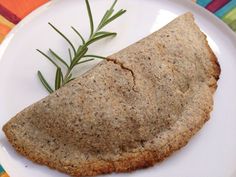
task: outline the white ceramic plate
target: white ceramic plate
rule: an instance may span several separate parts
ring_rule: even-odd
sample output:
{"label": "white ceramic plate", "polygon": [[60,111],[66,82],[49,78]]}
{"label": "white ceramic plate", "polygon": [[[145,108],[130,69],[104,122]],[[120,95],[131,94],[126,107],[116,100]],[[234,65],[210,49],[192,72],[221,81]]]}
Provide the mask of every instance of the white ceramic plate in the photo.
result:
{"label": "white ceramic plate", "polygon": [[[127,13],[107,28],[110,30],[117,31],[119,35],[114,39],[110,40],[106,40],[95,45],[91,48],[91,52],[102,55],[108,55],[125,47],[158,29],[167,23],[175,17],[185,12],[190,11],[195,15],[196,21],[202,30],[207,34],[209,43],[219,60],[222,70],[221,78],[219,82],[219,86],[215,95],[215,101],[214,110],[211,115],[211,119],[197,135],[193,137],[188,145],[172,155],[171,157],[153,167],[128,174],[112,174],[107,176],[126,177],[140,176],[179,177],[236,177],[236,171],[236,76],[236,52],[235,48],[236,42],[235,34],[222,22],[206,11],[189,1],[165,0],[119,0],[117,8],[123,8],[127,9]],[[85,4],[83,0],[62,0],[58,1],[52,1],[34,12],[24,19],[7,37],[1,46],[0,53],[0,127],[18,112],[27,106],[48,95],[36,77],[36,73],[39,69],[46,75],[49,80],[53,82],[54,67],[34,50],[38,48],[45,50],[50,47],[56,50],[62,55],[66,56],[67,52],[67,45],[46,23],[50,21],[67,34],[75,42],[79,41],[78,37],[68,28],[72,25],[80,29],[83,34],[88,36],[89,27],[89,23],[86,12]],[[0,162],[4,167],[11,177],[65,177],[66,175],[39,165],[35,164],[16,153],[7,141],[1,130],[0,135],[1,146],[0,149]],[[91,6],[96,22],[100,19],[104,12],[110,5],[112,1],[104,0],[91,0]],[[98,62],[94,62],[79,67],[79,73],[83,72]]]}

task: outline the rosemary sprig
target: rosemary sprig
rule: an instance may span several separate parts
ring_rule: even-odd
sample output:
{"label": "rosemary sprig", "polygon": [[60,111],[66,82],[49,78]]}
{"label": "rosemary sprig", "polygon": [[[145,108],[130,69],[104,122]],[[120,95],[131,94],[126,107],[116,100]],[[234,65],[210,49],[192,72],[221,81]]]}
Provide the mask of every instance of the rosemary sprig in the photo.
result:
{"label": "rosemary sprig", "polygon": [[[115,0],[110,8],[106,12],[102,18],[96,29],[94,29],[94,25],[92,13],[89,2],[89,0],[85,0],[88,15],[90,23],[90,37],[86,40],[77,29],[71,26],[72,30],[78,35],[82,43],[77,49],[69,39],[57,28],[53,24],[49,23],[50,26],[62,37],[63,37],[70,47],[68,49],[69,59],[69,63],[64,59],[57,54],[53,49],[49,49],[50,56],[38,49],[36,50],[40,53],[53,64],[56,68],[54,90],[46,80],[42,73],[38,70],[38,76],[42,84],[49,93],[51,93],[56,90],[63,86],[75,78],[72,75],[72,71],[74,67],[80,64],[88,62],[93,60],[96,58],[100,59],[104,59],[106,57],[95,55],[87,54],[88,49],[89,45],[93,44],[93,43],[105,38],[109,37],[113,37],[118,34],[114,32],[102,31],[103,28],[126,12],[127,11],[122,9],[114,14],[114,8],[118,0]],[[65,73],[62,72],[62,67],[66,68],[65,69]]]}

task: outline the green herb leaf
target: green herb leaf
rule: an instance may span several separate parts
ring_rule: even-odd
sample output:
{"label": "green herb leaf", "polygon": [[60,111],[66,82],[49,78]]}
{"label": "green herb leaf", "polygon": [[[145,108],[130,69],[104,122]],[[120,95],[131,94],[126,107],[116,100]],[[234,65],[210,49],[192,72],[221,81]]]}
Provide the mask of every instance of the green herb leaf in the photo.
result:
{"label": "green herb leaf", "polygon": [[104,38],[112,36],[116,36],[118,34],[116,33],[111,33],[107,34],[101,35],[92,39],[87,42],[87,45],[89,45],[95,42]]}
{"label": "green herb leaf", "polygon": [[68,64],[60,57],[51,49],[49,49],[50,53],[57,59],[61,62],[68,68],[69,68]]}
{"label": "green herb leaf", "polygon": [[114,7],[117,2],[117,0],[115,0],[109,10],[107,10],[102,19],[98,26],[98,30],[100,30],[102,27],[104,22],[111,16],[114,11]]}
{"label": "green herb leaf", "polygon": [[58,29],[53,25],[50,23],[48,23],[52,28],[66,40],[73,50],[74,52],[75,55],[76,53],[76,51],[74,46],[70,40]]}
{"label": "green herb leaf", "polygon": [[84,60],[77,63],[77,65],[80,64],[85,63],[91,61],[93,61],[95,59],[93,58],[85,60]]}
{"label": "green herb leaf", "polygon": [[111,9],[107,11],[106,12],[104,15],[97,28],[97,32],[99,30],[101,30],[103,24],[107,19],[108,18],[109,18],[114,11],[115,10]]}
{"label": "green herb leaf", "polygon": [[69,82],[75,79],[76,78],[72,78],[67,81]]}
{"label": "green herb leaf", "polygon": [[61,85],[61,81],[63,80],[62,71],[61,73],[61,68],[57,68],[56,72],[55,81],[55,90],[59,89]]}
{"label": "green herb leaf", "polygon": [[95,55],[84,55],[84,59],[86,57],[91,57],[101,59],[106,59],[106,57]]}
{"label": "green herb leaf", "polygon": [[68,77],[66,77],[63,81],[62,87],[63,86],[67,83],[69,82],[72,77],[72,74],[69,74]]}
{"label": "green herb leaf", "polygon": [[85,0],[88,14],[90,23],[90,37],[92,37],[94,31],[94,27],[92,14],[89,2],[88,0]]}
{"label": "green herb leaf", "polygon": [[[75,66],[84,63],[92,61],[95,58],[101,59],[105,59],[106,58],[102,56],[86,54],[88,50],[88,46],[102,39],[109,37],[115,36],[116,34],[115,32],[101,31],[102,28],[120,16],[124,13],[125,13],[125,10],[120,10],[116,13],[113,16],[114,10],[114,8],[117,2],[117,0],[115,0],[109,9],[105,13],[95,31],[94,29],[94,25],[93,18],[89,2],[89,0],[85,0],[87,11],[89,17],[90,27],[90,34],[89,38],[85,40],[85,39],[78,30],[71,26],[72,30],[79,36],[82,42],[82,44],[76,49],[72,42],[59,30],[53,25],[50,22],[49,24],[57,33],[65,39],[70,46],[71,48],[68,48],[69,58],[70,63],[67,62],[51,49],[49,49],[49,51],[54,58],[60,62],[56,62],[50,57],[41,51],[37,49],[38,53],[39,52],[51,62],[57,68],[55,76],[55,87],[54,85],[55,91],[69,82],[75,79],[72,74],[72,72]],[[53,93],[53,90],[45,79],[40,71],[38,71],[38,76],[40,80],[49,93]],[[67,70],[66,70],[64,75],[59,64],[65,66]],[[73,51],[73,56],[72,54]],[[85,59],[88,58],[90,59]],[[72,48],[72,52],[71,51]]]}
{"label": "green herb leaf", "polygon": [[80,38],[81,39],[83,44],[85,44],[85,41],[81,34],[80,34],[78,30],[76,30],[72,25],[71,27]]}
{"label": "green herb leaf", "polygon": [[41,82],[48,92],[51,93],[53,92],[53,90],[45,79],[41,72],[39,70],[38,72],[38,76]]}
{"label": "green herb leaf", "polygon": [[83,48],[80,53],[76,56],[75,57],[72,62],[71,65],[71,67],[73,67],[78,63],[88,50],[87,46],[86,48]]}
{"label": "green herb leaf", "polygon": [[59,67],[56,62],[54,62],[52,58],[51,58],[43,52],[41,50],[37,49],[36,50],[40,53],[46,58],[53,64],[57,67]]}
{"label": "green herb leaf", "polygon": [[102,26],[102,28],[106,26],[108,24],[114,20],[119,17],[127,11],[122,9],[119,11],[105,22],[104,23]]}
{"label": "green herb leaf", "polygon": [[101,35],[110,34],[115,34],[111,32],[101,31],[99,32],[98,32],[93,36],[96,37]]}
{"label": "green herb leaf", "polygon": [[117,2],[117,0],[115,0],[112,5],[110,9],[110,10],[114,9],[115,6]]}

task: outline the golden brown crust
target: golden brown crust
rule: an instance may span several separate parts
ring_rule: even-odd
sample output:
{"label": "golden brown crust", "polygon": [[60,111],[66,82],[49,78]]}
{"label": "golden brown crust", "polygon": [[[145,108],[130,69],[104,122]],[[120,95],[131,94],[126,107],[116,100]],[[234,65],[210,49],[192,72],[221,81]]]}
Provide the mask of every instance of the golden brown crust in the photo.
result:
{"label": "golden brown crust", "polygon": [[105,174],[113,172],[130,172],[134,170],[148,167],[152,166],[156,163],[162,161],[173,153],[181,148],[187,144],[189,140],[189,137],[193,136],[204,124],[209,118],[209,113],[211,112],[211,108],[202,116],[202,120],[197,124],[188,132],[183,132],[183,138],[181,141],[177,141],[174,139],[160,149],[155,151],[147,150],[142,151],[144,152],[132,153],[125,155],[121,155],[123,156],[120,160],[112,162],[102,161],[98,161],[84,166],[79,168],[69,167],[57,166],[56,164],[52,163],[46,159],[39,158],[38,156],[35,156],[17,145],[14,140],[13,136],[7,131],[7,125],[4,126],[3,129],[9,141],[15,149],[16,151],[25,156],[29,159],[39,164],[46,165],[51,168],[55,168],[60,171],[66,173],[71,174],[69,175],[78,177],[83,176],[94,176],[102,174]]}
{"label": "golden brown crust", "polygon": [[[83,163],[79,166],[73,166],[73,164],[67,165],[61,163],[55,162],[36,153],[32,153],[30,150],[15,141],[16,137],[14,133],[8,130],[11,128],[9,123],[4,126],[3,129],[9,141],[16,150],[21,154],[25,156],[29,159],[40,164],[46,165],[50,167],[50,168],[54,168],[62,172],[67,173],[73,176],[94,176],[96,175],[114,172],[129,172],[138,169],[153,166],[154,164],[163,160],[177,150],[186,145],[189,140],[204,124],[209,118],[213,103],[212,99],[212,95],[216,88],[220,73],[220,67],[216,57],[209,46],[205,37],[205,47],[207,48],[209,57],[208,57],[211,61],[214,69],[211,75],[215,78],[208,87],[202,87],[202,95],[197,95],[195,100],[186,109],[187,111],[182,114],[180,119],[169,129],[164,132],[164,137],[167,143],[161,144],[156,145],[160,137],[156,137],[153,141],[147,142],[143,148],[136,149],[131,152],[125,152],[121,154],[117,159],[112,161],[106,160],[98,159],[94,161],[88,161],[87,163]],[[176,133],[176,129],[181,129],[177,135]],[[193,110],[192,108],[198,108],[197,110]],[[191,117],[190,119],[189,114]]]}
{"label": "golden brown crust", "polygon": [[217,82],[219,79],[219,78],[221,71],[220,65],[218,61],[216,56],[210,47],[207,41],[208,40],[205,40],[205,44],[208,51],[210,55],[210,59],[212,63],[214,70],[214,72],[212,74],[215,78]]}
{"label": "golden brown crust", "polygon": [[215,79],[215,81],[213,81],[213,82],[210,86],[212,93],[214,93],[217,88],[217,81],[219,80],[221,71],[220,65],[216,56],[210,47],[207,40],[207,38],[204,34],[205,38],[205,47],[206,47],[208,51],[210,56],[209,58],[212,63],[213,67],[213,71],[212,75]]}
{"label": "golden brown crust", "polygon": [[[207,49],[209,57],[209,59],[212,63],[213,72],[211,73],[210,73],[215,79],[212,84],[213,85],[210,85],[212,91],[214,92],[217,87],[217,82],[219,79],[219,78],[221,71],[220,65],[216,56],[210,47],[208,41],[207,42],[207,37],[202,31],[201,33],[203,34],[201,34],[204,38],[204,44],[206,49]],[[194,28],[197,28],[198,31],[201,31],[199,27],[196,25],[194,25]],[[193,16],[192,13],[191,16]]]}

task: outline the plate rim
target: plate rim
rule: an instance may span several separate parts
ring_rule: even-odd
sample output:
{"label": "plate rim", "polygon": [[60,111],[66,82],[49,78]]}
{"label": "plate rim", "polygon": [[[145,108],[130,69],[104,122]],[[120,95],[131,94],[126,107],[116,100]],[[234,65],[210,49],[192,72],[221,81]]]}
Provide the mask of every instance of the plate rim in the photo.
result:
{"label": "plate rim", "polygon": [[[14,36],[17,35],[18,30],[23,26],[35,18],[40,15],[46,10],[50,8],[60,1],[61,0],[54,0],[50,1],[37,8],[31,12],[17,24],[16,24],[10,32],[6,35],[4,39],[0,45],[0,66],[3,59],[3,56],[6,49],[7,49],[11,42]],[[189,6],[191,8],[195,9],[199,11],[199,14],[209,17],[213,24],[215,24],[214,23],[218,25],[225,31],[227,31],[227,33],[225,33],[229,39],[235,42],[236,44],[236,35],[235,33],[227,24],[217,17],[212,13],[199,5],[198,4],[193,2],[190,0],[182,0],[178,3]],[[6,169],[4,165],[1,162],[0,165],[5,169]],[[175,2],[175,0],[169,0],[167,1],[174,2]],[[1,143],[0,144],[0,148],[2,148]]]}

